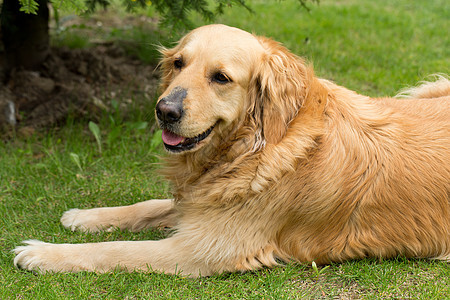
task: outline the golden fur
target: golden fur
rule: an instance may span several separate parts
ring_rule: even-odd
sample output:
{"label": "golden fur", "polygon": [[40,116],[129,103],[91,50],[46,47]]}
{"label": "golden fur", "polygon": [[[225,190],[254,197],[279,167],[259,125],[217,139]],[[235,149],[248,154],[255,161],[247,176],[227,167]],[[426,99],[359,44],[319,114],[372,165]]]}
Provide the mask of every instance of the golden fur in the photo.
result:
{"label": "golden fur", "polygon": [[[181,272],[193,276],[255,269],[276,264],[276,259],[324,264],[368,257],[388,258],[398,256],[450,260],[450,81],[444,77],[403,92],[406,99],[390,98],[372,99],[317,77],[304,61],[274,41],[222,25],[211,25],[196,29],[183,38],[175,48],[162,50],[163,92],[159,102],[181,89],[188,91],[183,101],[184,116],[169,130],[178,137],[193,138],[212,128],[212,132],[192,149],[168,156],[165,174],[173,184],[174,200],[151,200],[129,206],[67,211],[62,218],[63,225],[74,230],[94,231],[121,228],[135,231],[152,226],[175,226],[175,234],[161,241],[116,242],[87,244],[51,244],[28,240],[27,245],[16,248],[15,264],[23,268],[57,271],[109,271],[119,267],[129,270],[152,270],[169,273]],[[217,80],[214,74],[224,74],[229,81]]]}

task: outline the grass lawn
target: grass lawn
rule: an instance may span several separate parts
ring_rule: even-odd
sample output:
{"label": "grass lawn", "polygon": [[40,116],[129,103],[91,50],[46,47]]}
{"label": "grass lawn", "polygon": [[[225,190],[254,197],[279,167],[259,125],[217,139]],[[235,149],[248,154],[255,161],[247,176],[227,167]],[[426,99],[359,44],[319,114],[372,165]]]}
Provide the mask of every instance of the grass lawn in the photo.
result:
{"label": "grass lawn", "polygon": [[[169,185],[157,173],[159,155],[163,155],[159,137],[152,134],[152,104],[144,111],[136,110],[123,119],[118,113],[106,114],[98,123],[101,135],[98,142],[88,126],[89,120],[77,121],[68,120],[65,126],[25,138],[20,136],[0,144],[0,299],[211,299],[229,298],[246,299],[357,299],[404,298],[425,299],[450,299],[450,264],[425,260],[367,260],[346,262],[315,271],[308,265],[294,264],[242,274],[227,274],[205,278],[193,279],[158,274],[126,273],[95,274],[89,273],[39,275],[14,269],[12,249],[25,239],[36,239],[57,243],[73,243],[124,240],[158,239],[164,236],[165,232],[150,230],[135,234],[125,231],[120,231],[96,234],[84,234],[65,230],[59,223],[59,218],[66,209],[130,204],[148,199],[170,197]],[[295,1],[255,1],[249,2],[256,13],[252,15],[241,9],[228,10],[218,21],[276,39],[298,54],[313,62],[318,75],[371,96],[394,95],[397,90],[423,79],[426,75],[436,73],[450,73],[450,40],[447,32],[450,27],[450,8],[446,0],[322,0],[319,7],[311,5],[310,13],[300,9]]]}

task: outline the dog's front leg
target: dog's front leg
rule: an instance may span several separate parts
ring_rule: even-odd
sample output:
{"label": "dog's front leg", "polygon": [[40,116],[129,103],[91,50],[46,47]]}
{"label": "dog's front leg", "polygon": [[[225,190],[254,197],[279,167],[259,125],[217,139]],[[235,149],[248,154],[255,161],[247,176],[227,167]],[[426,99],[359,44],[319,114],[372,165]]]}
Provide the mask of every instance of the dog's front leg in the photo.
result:
{"label": "dog's front leg", "polygon": [[176,223],[176,215],[174,207],[173,200],[167,199],[162,200],[150,200],[126,206],[112,207],[107,207],[88,209],[72,209],[64,213],[61,219],[63,226],[72,230],[95,232],[104,230],[109,231],[117,229],[126,229],[134,232],[151,227],[173,227]]}
{"label": "dog's front leg", "polygon": [[180,241],[174,236],[163,240],[155,241],[122,241],[81,244],[53,244],[36,241],[25,241],[27,245],[18,247],[14,250],[17,255],[14,261],[15,265],[23,269],[44,272],[50,271],[59,272],[70,272],[85,271],[106,272],[121,269],[131,272],[136,270],[148,272],[153,271],[168,273],[172,274],[179,273],[190,276],[207,275],[211,273],[204,264],[194,263],[191,258],[191,249],[187,249],[180,246]]}

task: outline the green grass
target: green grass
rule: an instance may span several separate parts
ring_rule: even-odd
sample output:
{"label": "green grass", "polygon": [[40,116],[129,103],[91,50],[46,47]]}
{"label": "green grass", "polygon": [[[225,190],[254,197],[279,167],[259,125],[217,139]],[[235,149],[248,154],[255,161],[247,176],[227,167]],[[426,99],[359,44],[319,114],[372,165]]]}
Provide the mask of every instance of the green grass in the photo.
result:
{"label": "green grass", "polygon": [[[96,140],[88,125],[89,120],[69,120],[61,128],[27,137],[20,136],[0,144],[0,299],[206,299],[234,298],[239,299],[285,299],[316,298],[373,299],[387,298],[450,299],[450,266],[446,263],[424,260],[364,260],[332,265],[318,275],[309,265],[290,264],[286,266],[241,274],[227,274],[206,278],[192,279],[158,274],[126,273],[95,274],[91,273],[38,275],[15,269],[12,263],[14,256],[11,250],[23,240],[32,238],[57,243],[72,243],[123,240],[157,239],[165,236],[164,232],[150,230],[135,234],[125,231],[95,234],[84,234],[65,230],[58,222],[63,211],[74,207],[85,208],[131,204],[143,200],[170,196],[169,186],[157,173],[159,155],[163,154],[158,137],[153,136],[152,106],[143,111],[136,110],[124,118],[117,112],[104,115],[97,123],[100,130],[101,154]],[[407,85],[411,85],[429,74],[439,72],[449,73],[450,61],[448,30],[450,17],[448,6],[444,1],[401,0],[391,1],[322,0],[319,7],[313,6],[310,13],[300,10],[294,1],[256,1],[250,2],[257,14],[251,15],[244,10],[230,10],[218,21],[268,36],[282,42],[294,52],[313,61],[318,74],[358,91],[375,96],[390,94]],[[137,43],[149,45],[159,41],[140,38]]]}

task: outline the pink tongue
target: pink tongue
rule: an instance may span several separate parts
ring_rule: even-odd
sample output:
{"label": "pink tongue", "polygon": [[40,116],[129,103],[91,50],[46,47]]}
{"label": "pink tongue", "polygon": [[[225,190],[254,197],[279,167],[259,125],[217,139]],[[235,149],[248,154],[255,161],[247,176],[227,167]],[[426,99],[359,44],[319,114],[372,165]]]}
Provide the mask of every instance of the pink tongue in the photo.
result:
{"label": "pink tongue", "polygon": [[164,143],[169,145],[173,146],[177,145],[181,143],[185,140],[185,138],[169,131],[167,130],[163,130],[162,135],[162,139]]}

